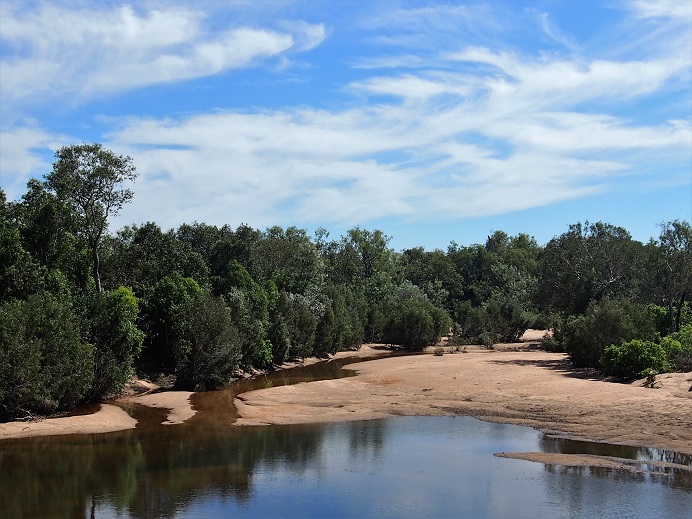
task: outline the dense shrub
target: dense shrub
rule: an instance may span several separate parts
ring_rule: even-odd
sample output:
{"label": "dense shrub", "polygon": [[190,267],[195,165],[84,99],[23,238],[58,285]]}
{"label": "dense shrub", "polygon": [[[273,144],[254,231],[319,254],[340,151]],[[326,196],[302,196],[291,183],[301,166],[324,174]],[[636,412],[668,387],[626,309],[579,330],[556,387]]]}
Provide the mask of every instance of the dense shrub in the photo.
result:
{"label": "dense shrub", "polygon": [[555,342],[567,351],[576,366],[601,368],[600,360],[606,348],[612,344],[618,345],[623,342],[635,339],[652,341],[656,338],[655,324],[645,307],[623,300],[606,299],[600,302],[590,304],[585,314],[568,317],[555,332]]}
{"label": "dense shrub", "polygon": [[[248,370],[253,366],[259,368],[265,368],[272,364],[271,345],[268,350],[265,341],[265,336],[268,325],[268,317],[266,296],[254,298],[253,296],[263,293],[258,286],[258,293],[234,287],[225,295],[225,300],[230,310],[230,314],[237,332],[237,338],[241,348],[241,367]],[[258,305],[258,300],[264,303]]]}
{"label": "dense shrub", "polygon": [[605,374],[628,380],[635,379],[645,375],[645,371],[659,373],[669,371],[670,366],[667,359],[667,353],[663,346],[652,341],[634,340],[611,345],[605,348],[601,361],[602,367]]}
{"label": "dense shrub", "polygon": [[0,415],[10,417],[33,412],[45,413],[68,408],[80,401],[88,394],[93,376],[93,347],[82,342],[79,334],[80,328],[69,301],[60,301],[49,293],[37,295],[29,296],[26,300],[7,303],[0,308]]}
{"label": "dense shrub", "polygon": [[239,366],[241,358],[241,345],[238,331],[233,322],[230,310],[225,304],[222,298],[216,298],[204,291],[194,297],[178,312],[174,330],[176,337],[177,364],[176,371],[176,386],[181,389],[194,390],[205,390],[218,388],[228,383]]}
{"label": "dense shrub", "polygon": [[326,288],[325,294],[330,300],[317,326],[315,345],[315,355],[322,357],[343,350],[352,349],[361,345],[364,341],[368,307],[367,302],[363,296],[356,293],[346,285],[339,285]]}
{"label": "dense shrub", "polygon": [[402,345],[406,350],[415,351],[436,343],[451,327],[451,319],[445,311],[432,303],[421,289],[409,282],[404,282],[401,286],[397,287],[384,303],[383,315],[387,317],[382,332],[382,340],[389,343]]}
{"label": "dense shrub", "polygon": [[119,393],[134,373],[134,361],[140,354],[145,334],[135,325],[139,313],[138,302],[131,289],[124,286],[114,290],[96,294],[89,337],[94,344],[94,376],[92,386],[92,398],[98,399]]}
{"label": "dense shrub", "polygon": [[682,327],[678,332],[674,333],[667,337],[668,341],[662,343],[667,352],[669,360],[672,365],[672,369],[684,372],[692,370],[692,322]]}
{"label": "dense shrub", "polygon": [[467,302],[457,306],[457,319],[460,324],[462,342],[483,344],[488,347],[499,342],[514,342],[518,340],[527,328],[532,319],[530,315],[522,309],[521,305],[516,299],[497,293],[478,307],[473,307]]}
{"label": "dense shrub", "polygon": [[191,300],[203,291],[194,279],[185,277],[175,272],[162,278],[149,290],[143,302],[142,309],[143,327],[146,334],[146,339],[143,347],[142,358],[146,361],[171,372],[176,368],[178,356],[175,350],[176,345],[174,328],[178,313],[189,304]]}

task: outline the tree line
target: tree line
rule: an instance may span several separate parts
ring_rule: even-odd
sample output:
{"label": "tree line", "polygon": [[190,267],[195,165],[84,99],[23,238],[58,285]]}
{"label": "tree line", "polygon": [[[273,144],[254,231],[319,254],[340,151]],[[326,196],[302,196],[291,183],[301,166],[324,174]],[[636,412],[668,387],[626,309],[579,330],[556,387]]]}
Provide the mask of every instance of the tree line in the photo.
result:
{"label": "tree line", "polygon": [[463,247],[452,241],[446,251],[416,247],[397,252],[389,246],[390,238],[378,230],[354,228],[336,239],[320,228],[313,237],[297,227],[257,229],[242,224],[236,228],[193,222],[165,231],[152,221],[108,233],[108,221],[134,196],[129,187],[137,175],[131,158],[115,154],[96,143],[58,149],[52,169],[42,180],[31,179],[20,201],[9,201],[0,189],[0,414],[6,419],[37,412],[48,413],[118,394],[136,370],[173,374],[178,388],[200,390],[219,388],[241,370],[269,369],[288,360],[314,356],[323,357],[370,342],[397,344],[408,350],[420,350],[452,332],[455,343],[492,345],[517,340],[529,326],[555,330],[545,347],[568,352],[576,365],[592,367],[625,379],[646,373],[692,369],[692,313],[688,300],[692,279],[692,228],[689,222],[676,220],[662,224],[660,236],[644,244],[632,239],[627,230],[605,223],[577,223],[543,247],[527,234],[512,236],[497,230],[484,243]]}

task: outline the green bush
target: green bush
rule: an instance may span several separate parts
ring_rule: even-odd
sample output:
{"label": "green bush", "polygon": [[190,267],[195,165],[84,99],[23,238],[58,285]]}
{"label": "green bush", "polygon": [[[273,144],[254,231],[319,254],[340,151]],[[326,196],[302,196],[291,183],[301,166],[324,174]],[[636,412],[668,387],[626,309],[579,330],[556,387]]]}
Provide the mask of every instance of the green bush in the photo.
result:
{"label": "green bush", "polygon": [[148,292],[143,302],[142,316],[143,326],[146,336],[141,359],[152,363],[169,372],[174,372],[177,362],[176,344],[174,328],[177,314],[197,295],[201,293],[202,289],[194,279],[184,277],[175,271],[172,275],[162,277]]}
{"label": "green bush", "polygon": [[451,320],[446,312],[432,303],[420,288],[408,282],[404,282],[393,291],[383,305],[383,313],[386,319],[382,332],[382,340],[392,344],[400,344],[408,351],[420,351],[426,346],[434,344],[439,341],[440,337],[448,332],[451,326]]}
{"label": "green bush", "polygon": [[29,296],[26,300],[8,303],[0,307],[0,414],[8,418],[32,412],[47,413],[68,408],[84,399],[90,389],[93,376],[93,347],[80,341],[79,325],[69,301],[60,301],[49,293]]}
{"label": "green bush", "polygon": [[597,368],[601,367],[600,360],[609,345],[637,339],[652,341],[656,338],[655,324],[646,308],[625,300],[606,299],[600,302],[590,304],[585,314],[568,317],[555,331],[555,341],[568,353],[576,366]]}
{"label": "green bush", "polygon": [[367,302],[363,296],[357,293],[347,285],[334,285],[326,287],[325,296],[330,299],[318,324],[315,343],[315,355],[320,356],[325,356],[339,351],[357,348],[364,342],[368,308]]}
{"label": "green bush", "polygon": [[673,369],[684,372],[692,370],[692,323],[683,326],[679,331],[672,334],[666,338],[679,344],[679,348],[674,344],[671,346],[664,345],[668,350],[669,359],[672,364]]}
{"label": "green bush", "polygon": [[92,387],[92,398],[97,399],[119,394],[134,372],[134,361],[140,354],[145,334],[135,325],[139,312],[138,302],[130,288],[121,287],[115,290],[107,291],[96,295],[91,326],[91,339],[94,343],[94,377]]}
{"label": "green bush", "polygon": [[605,348],[601,361],[602,367],[605,374],[627,380],[635,379],[649,374],[654,371],[659,373],[669,371],[669,365],[666,351],[663,346],[652,341],[635,340],[611,345]]}
{"label": "green bush", "polygon": [[216,298],[205,292],[201,292],[185,305],[178,314],[174,329],[176,337],[176,349],[178,361],[176,372],[176,387],[195,391],[215,389],[228,383],[239,366],[241,358],[241,343],[238,330],[234,324],[230,310],[225,304],[223,298]]}
{"label": "green bush", "polygon": [[535,319],[535,315],[524,311],[521,304],[516,299],[497,292],[479,306],[473,306],[469,303],[465,302],[457,306],[456,317],[461,327],[462,342],[482,344],[488,346],[500,342],[516,342],[526,330],[529,323]]}

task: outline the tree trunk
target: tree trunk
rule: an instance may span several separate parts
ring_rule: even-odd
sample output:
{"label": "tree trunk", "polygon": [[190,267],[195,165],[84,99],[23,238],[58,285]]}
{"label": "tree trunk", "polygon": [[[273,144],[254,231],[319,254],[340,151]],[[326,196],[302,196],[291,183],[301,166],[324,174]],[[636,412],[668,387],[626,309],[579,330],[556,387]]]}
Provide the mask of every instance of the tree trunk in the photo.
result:
{"label": "tree trunk", "polygon": [[98,252],[98,244],[92,246],[93,274],[97,292],[99,293],[103,292],[100,277],[100,258]]}
{"label": "tree trunk", "polygon": [[687,290],[684,290],[682,293],[678,302],[676,314],[675,319],[674,326],[671,332],[678,332],[680,329],[680,324],[682,308],[683,308],[687,293]]}

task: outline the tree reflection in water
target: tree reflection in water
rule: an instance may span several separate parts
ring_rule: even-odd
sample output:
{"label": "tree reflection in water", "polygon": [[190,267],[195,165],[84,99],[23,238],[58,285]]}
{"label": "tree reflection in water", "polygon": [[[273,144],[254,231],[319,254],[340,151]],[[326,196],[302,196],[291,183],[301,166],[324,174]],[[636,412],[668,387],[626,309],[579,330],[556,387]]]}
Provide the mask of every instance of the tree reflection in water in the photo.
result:
{"label": "tree reflection in water", "polygon": [[[351,503],[343,516],[359,517],[376,504],[385,515],[392,501],[381,504],[389,496],[400,498],[395,504],[414,502],[415,508],[394,510],[401,516],[419,517],[422,505],[433,515],[456,515],[463,508],[484,516],[495,509],[491,507],[510,502],[514,516],[531,516],[551,502],[554,508],[587,511],[600,505],[598,499],[612,500],[613,490],[600,490],[622,481],[632,485],[626,492],[618,485],[618,499],[644,499],[651,493],[656,499],[668,499],[664,507],[683,507],[692,493],[691,471],[676,471],[665,477],[613,469],[546,467],[516,460],[493,458],[492,452],[537,450],[573,454],[590,454],[692,465],[691,457],[666,451],[572,441],[547,437],[530,429],[483,422],[464,417],[408,418],[329,425],[233,427],[233,395],[260,386],[287,384],[318,379],[313,369],[300,368],[296,372],[264,377],[254,382],[245,381],[224,391],[195,396],[193,403],[199,413],[185,425],[162,426],[167,411],[135,406],[128,409],[138,420],[138,429],[109,434],[34,438],[0,442],[0,510],[3,518],[87,518],[109,510],[122,517],[142,518],[188,516],[188,511],[206,501],[229,502],[252,512],[273,484],[279,488],[272,498],[289,496],[304,505],[308,499],[320,500],[319,492],[328,493],[329,502],[317,503],[311,512],[317,514],[323,505],[342,512],[344,500]],[[499,493],[479,494],[478,484],[492,480]],[[337,365],[329,363],[326,378],[348,374]],[[536,469],[548,475],[543,486],[536,484]]]}

